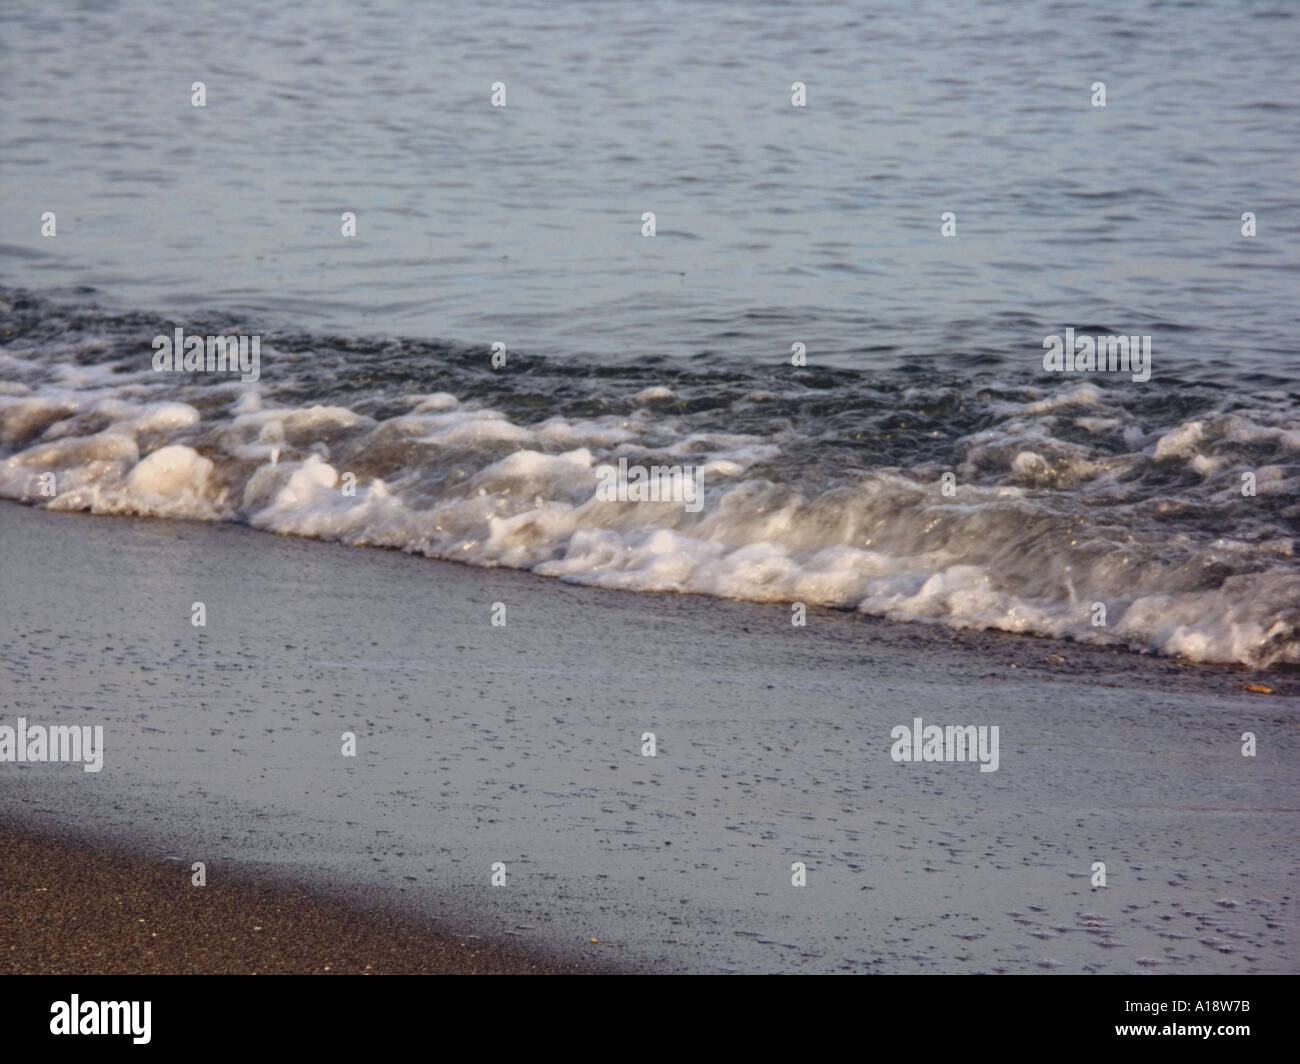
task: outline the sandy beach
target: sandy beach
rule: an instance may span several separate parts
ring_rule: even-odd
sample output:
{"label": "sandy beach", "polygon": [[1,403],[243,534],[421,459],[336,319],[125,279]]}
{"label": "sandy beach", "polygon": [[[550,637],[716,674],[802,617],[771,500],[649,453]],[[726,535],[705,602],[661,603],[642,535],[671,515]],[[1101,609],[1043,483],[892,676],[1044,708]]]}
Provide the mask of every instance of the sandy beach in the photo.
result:
{"label": "sandy beach", "polygon": [[47,832],[37,835],[0,823],[0,918],[7,930],[0,960],[0,973],[57,975],[246,974],[382,975],[387,974],[573,974],[600,971],[593,962],[563,964],[530,956],[508,944],[439,931],[428,922],[389,913],[380,897],[365,908],[328,897],[323,890],[223,874],[202,889],[177,889],[177,884],[190,885],[191,871],[173,859],[138,856],[88,839]]}
{"label": "sandy beach", "polygon": [[[354,913],[372,937],[399,918],[443,947],[343,950],[347,964],[405,970],[586,969],[697,972],[1293,972],[1300,969],[1295,937],[1300,684],[1292,672],[1218,668],[1025,637],[962,632],[815,610],[795,629],[786,606],[592,590],[509,570],[473,569],[392,552],[280,537],[237,526],[65,515],[4,503],[3,703],[0,723],[103,725],[103,771],[65,763],[0,763],[0,809],[25,841],[4,848],[7,970],[319,970]],[[193,917],[185,868],[201,860],[216,897],[203,919],[243,935],[237,951],[167,965],[107,927],[101,955],[76,952],[77,925],[51,921],[37,898],[43,862],[76,860],[67,834],[131,855],[110,888],[89,876],[82,894],[133,891],[173,935]],[[999,726],[999,764],[893,761],[892,728],[928,723]],[[247,918],[271,927],[258,887],[282,889],[284,913],[321,929],[302,951],[289,955],[247,935]],[[294,887],[343,907],[320,923]],[[481,941],[507,951],[480,961],[465,951]],[[191,626],[192,603],[204,602],[207,627]],[[1241,756],[1244,731],[1257,736],[1256,757]],[[356,757],[342,756],[343,733],[356,735]],[[490,624],[495,602],[506,604],[505,627]],[[1093,886],[1095,862],[1105,862],[1106,886]],[[655,757],[643,755],[645,732],[655,733]]]}

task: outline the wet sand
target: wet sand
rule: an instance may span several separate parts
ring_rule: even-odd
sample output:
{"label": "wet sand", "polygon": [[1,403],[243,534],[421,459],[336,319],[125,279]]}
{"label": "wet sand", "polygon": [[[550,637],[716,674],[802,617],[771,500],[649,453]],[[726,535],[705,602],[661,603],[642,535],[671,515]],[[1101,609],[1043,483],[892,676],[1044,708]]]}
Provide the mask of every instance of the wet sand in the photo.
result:
{"label": "wet sand", "polygon": [[[959,632],[817,610],[793,629],[788,607],[600,591],[535,577],[217,526],[52,513],[3,504],[0,721],[104,725],[104,771],[63,764],[0,764],[0,814],[47,839],[71,831],[179,869],[204,860],[211,881],[237,874],[243,884],[297,883],[357,910],[455,929],[453,944],[472,933],[566,965],[649,971],[946,972],[1297,972],[1295,929],[1300,841],[1300,685],[1295,674],[1209,668],[1043,640]],[[928,723],[1000,726],[1000,765],[893,762],[890,729],[920,716]],[[213,926],[244,927],[251,903],[233,895]],[[247,941],[236,962],[269,970],[276,954]],[[357,735],[357,757],[340,756],[343,732]],[[1241,756],[1242,732],[1257,735],[1257,757]],[[190,625],[193,602],[206,604],[207,627]],[[807,865],[807,887],[791,885],[792,863]],[[491,626],[493,602],[506,603],[507,626]],[[1106,862],[1107,886],[1090,884],[1095,861]],[[642,756],[643,732],[656,733],[657,756]],[[505,886],[492,886],[494,863],[504,864]]]}

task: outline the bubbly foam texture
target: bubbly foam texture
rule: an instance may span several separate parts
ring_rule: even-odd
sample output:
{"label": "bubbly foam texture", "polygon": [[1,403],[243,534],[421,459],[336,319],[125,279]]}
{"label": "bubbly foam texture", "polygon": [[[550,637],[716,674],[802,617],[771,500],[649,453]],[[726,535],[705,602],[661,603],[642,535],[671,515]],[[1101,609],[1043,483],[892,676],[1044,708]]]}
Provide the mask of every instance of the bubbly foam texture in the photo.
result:
{"label": "bubbly foam texture", "polygon": [[[592,382],[543,366],[512,380],[454,362],[446,374],[460,390],[420,391],[376,355],[370,369],[394,376],[359,394],[343,386],[359,367],[296,355],[277,370],[275,345],[264,343],[262,382],[251,384],[153,374],[134,345],[41,340],[0,348],[0,496],[50,508],[240,522],[269,531],[396,549],[483,566],[507,566],[601,587],[831,606],[887,617],[1109,644],[1207,662],[1300,663],[1300,571],[1293,552],[1300,445],[1293,412],[1281,406],[1215,408],[1193,396],[1183,417],[1137,399],[1137,389],[1100,388],[1094,383],[976,389],[965,383],[921,387],[840,376],[832,406],[824,382],[800,384],[775,378],[724,383],[685,376],[660,386],[635,375]],[[620,460],[639,465],[694,465],[701,471],[703,507],[694,514],[679,503],[602,501],[599,466]],[[560,403],[533,389],[547,372],[551,391],[575,393]],[[1245,472],[1254,474],[1256,496],[1241,494]],[[955,474],[955,496],[940,490],[946,472]],[[46,473],[54,475],[56,495],[41,490]],[[1097,603],[1105,607],[1106,625],[1093,626]]]}

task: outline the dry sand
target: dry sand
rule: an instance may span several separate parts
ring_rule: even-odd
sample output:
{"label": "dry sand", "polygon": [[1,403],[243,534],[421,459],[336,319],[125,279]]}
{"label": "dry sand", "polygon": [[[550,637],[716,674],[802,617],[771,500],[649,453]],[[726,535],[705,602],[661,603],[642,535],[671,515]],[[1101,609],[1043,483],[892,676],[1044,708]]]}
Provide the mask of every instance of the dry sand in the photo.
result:
{"label": "dry sand", "polygon": [[417,974],[575,974],[593,971],[593,965],[536,958],[508,945],[431,929],[426,922],[385,911],[382,897],[364,909],[297,885],[261,883],[223,876],[201,889],[192,885],[190,867],[162,859],[142,859],[88,839],[34,834],[0,823],[0,926],[5,927],[0,954],[0,974],[323,974],[346,975]]}

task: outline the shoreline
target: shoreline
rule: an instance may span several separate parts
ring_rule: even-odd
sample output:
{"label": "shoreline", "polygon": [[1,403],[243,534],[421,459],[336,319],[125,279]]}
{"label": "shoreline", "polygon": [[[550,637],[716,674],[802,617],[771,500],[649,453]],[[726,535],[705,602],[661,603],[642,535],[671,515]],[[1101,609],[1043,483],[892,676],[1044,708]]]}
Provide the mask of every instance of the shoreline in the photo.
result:
{"label": "shoreline", "polygon": [[[743,972],[1278,972],[1298,969],[1288,927],[1293,923],[1300,710],[1294,673],[1199,665],[1029,637],[900,624],[830,611],[810,611],[808,629],[792,629],[782,606],[585,588],[519,571],[483,569],[222,525],[61,513],[0,505],[0,530],[13,558],[0,613],[6,683],[0,722],[104,724],[107,751],[99,774],[64,764],[0,764],[0,810],[38,840],[71,834],[144,860],[206,861],[210,884],[236,869],[254,889],[272,883],[453,932],[447,940],[512,944],[536,970]],[[1001,725],[1000,767],[892,762],[890,729],[920,716],[928,723]],[[1105,859],[1111,885],[1090,888],[1089,867]],[[509,625],[494,629],[489,618],[494,601],[508,603]],[[1258,733],[1259,757],[1241,757],[1239,735]],[[360,756],[339,757],[342,732],[356,733]],[[192,601],[206,602],[207,629],[189,625]],[[808,889],[790,885],[794,860],[808,865]],[[509,868],[507,890],[488,885],[496,861]],[[657,733],[657,757],[642,756],[640,736]],[[1251,681],[1273,686],[1274,697],[1243,692]]]}

